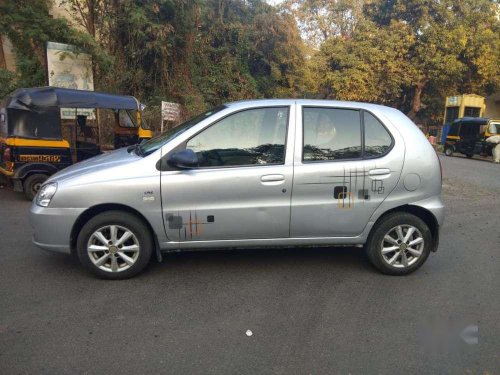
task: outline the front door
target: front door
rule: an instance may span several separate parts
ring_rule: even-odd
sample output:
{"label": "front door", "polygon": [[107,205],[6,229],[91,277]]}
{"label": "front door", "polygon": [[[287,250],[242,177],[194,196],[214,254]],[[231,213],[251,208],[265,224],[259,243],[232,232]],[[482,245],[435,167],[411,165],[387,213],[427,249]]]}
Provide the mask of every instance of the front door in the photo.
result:
{"label": "front door", "polygon": [[161,183],[164,224],[168,240],[181,242],[196,241],[280,238],[289,236],[290,205],[293,170],[293,154],[286,149],[293,150],[293,133],[287,131],[290,119],[290,106],[280,106],[249,109],[236,112],[210,125],[187,141],[181,148],[191,149],[196,152],[199,162],[198,169],[162,171]]}
{"label": "front door", "polygon": [[375,210],[396,186],[402,169],[404,150],[400,144],[396,145],[393,138],[381,122],[370,112],[353,108],[303,107],[298,115],[297,124],[295,165],[291,220],[291,237],[352,237],[361,234]]}

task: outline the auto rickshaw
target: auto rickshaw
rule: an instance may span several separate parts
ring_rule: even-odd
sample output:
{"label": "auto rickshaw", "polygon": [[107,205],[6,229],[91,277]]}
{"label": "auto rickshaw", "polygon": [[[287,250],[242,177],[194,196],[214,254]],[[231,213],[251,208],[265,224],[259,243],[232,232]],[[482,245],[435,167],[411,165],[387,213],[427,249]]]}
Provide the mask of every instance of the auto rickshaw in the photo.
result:
{"label": "auto rickshaw", "polygon": [[492,153],[493,144],[486,142],[487,138],[494,135],[500,134],[500,120],[494,120],[486,118],[480,118],[464,117],[453,121],[447,134],[444,149],[445,155],[452,156],[454,152],[462,153],[471,159],[474,155],[490,156]]}
{"label": "auto rickshaw", "polygon": [[27,198],[32,200],[41,185],[49,176],[74,163],[94,156],[105,150],[105,145],[101,144],[102,133],[105,129],[100,126],[99,111],[106,110],[113,124],[113,144],[109,148],[119,148],[139,143],[144,139],[152,138],[152,132],[143,123],[141,113],[142,105],[135,97],[117,95],[88,91],[49,87],[41,88],[21,88],[7,96],[0,107],[0,176],[11,180],[15,191],[24,192]]}

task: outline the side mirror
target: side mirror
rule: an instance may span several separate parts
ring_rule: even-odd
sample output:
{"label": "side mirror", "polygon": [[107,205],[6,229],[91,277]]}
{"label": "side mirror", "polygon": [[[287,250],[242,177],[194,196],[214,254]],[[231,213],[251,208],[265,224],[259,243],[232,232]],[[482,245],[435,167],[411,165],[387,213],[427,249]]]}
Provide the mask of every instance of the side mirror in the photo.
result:
{"label": "side mirror", "polygon": [[174,153],[168,158],[167,163],[172,167],[182,169],[190,169],[198,166],[198,159],[196,153],[190,149],[179,151]]}

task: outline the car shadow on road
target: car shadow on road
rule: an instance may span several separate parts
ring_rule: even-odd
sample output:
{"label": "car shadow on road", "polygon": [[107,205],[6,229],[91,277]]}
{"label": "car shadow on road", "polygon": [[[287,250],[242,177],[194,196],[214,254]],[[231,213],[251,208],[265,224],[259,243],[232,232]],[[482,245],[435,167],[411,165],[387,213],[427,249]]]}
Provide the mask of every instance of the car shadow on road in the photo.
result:
{"label": "car shadow on road", "polygon": [[303,269],[314,270],[328,268],[329,271],[349,272],[354,271],[375,271],[368,262],[363,249],[355,247],[302,247],[298,248],[280,248],[221,250],[211,250],[170,253],[164,253],[162,263],[153,261],[146,273],[157,274],[164,272],[166,267],[174,269],[198,268],[202,269],[219,268],[250,271],[254,269],[272,272],[285,268],[289,270],[299,270]]}
{"label": "car shadow on road", "polygon": [[[252,272],[276,272],[280,271],[307,273],[318,271],[325,271],[339,273],[364,272],[378,273],[368,262],[363,249],[355,247],[331,247],[301,248],[270,248],[226,250],[209,250],[168,253],[162,253],[163,260],[159,264],[154,257],[144,272],[137,277],[155,278],[159,277],[163,278],[172,273],[199,272],[239,271]],[[43,267],[43,272],[57,272],[65,277],[71,274],[81,276],[90,276],[80,264],[78,258],[72,255],[41,253],[37,263],[39,267]]]}

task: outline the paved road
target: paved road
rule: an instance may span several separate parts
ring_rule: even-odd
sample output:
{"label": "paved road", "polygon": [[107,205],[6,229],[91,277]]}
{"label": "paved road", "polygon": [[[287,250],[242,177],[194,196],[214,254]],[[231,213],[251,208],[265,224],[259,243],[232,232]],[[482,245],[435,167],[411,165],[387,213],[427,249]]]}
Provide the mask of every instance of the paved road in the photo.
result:
{"label": "paved road", "polygon": [[[410,276],[400,278],[381,275],[372,269],[359,248],[271,250],[169,254],[162,264],[154,264],[139,278],[118,282],[101,281],[86,274],[74,258],[41,252],[31,244],[26,212],[29,205],[21,196],[6,189],[0,191],[0,373],[121,373],[165,373],[188,374],[198,373],[357,374],[445,373],[496,374],[500,373],[500,198],[500,166],[488,162],[455,158],[443,158],[447,220],[442,232],[442,243],[438,253],[432,254],[424,267]],[[459,338],[459,332],[468,325],[478,327],[478,343],[467,344]],[[244,333],[249,329],[254,333],[250,338]]]}

